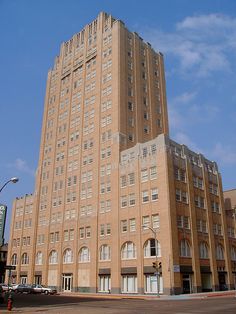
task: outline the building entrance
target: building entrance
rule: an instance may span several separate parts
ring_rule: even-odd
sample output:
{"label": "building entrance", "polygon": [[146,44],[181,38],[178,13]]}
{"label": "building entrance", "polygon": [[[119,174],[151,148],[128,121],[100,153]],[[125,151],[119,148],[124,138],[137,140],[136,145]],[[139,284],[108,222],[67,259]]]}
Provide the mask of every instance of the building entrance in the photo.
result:
{"label": "building entrance", "polygon": [[220,272],[218,273],[219,283],[219,289],[222,291],[229,289],[227,288],[226,279],[226,274],[224,272]]}
{"label": "building entrance", "polygon": [[182,279],[183,287],[183,293],[188,294],[192,292],[192,286],[191,275],[189,274],[183,274],[183,278],[182,276],[183,280]]}
{"label": "building entrance", "polygon": [[72,287],[73,275],[71,274],[63,274],[62,279],[62,290],[65,292],[71,292]]}

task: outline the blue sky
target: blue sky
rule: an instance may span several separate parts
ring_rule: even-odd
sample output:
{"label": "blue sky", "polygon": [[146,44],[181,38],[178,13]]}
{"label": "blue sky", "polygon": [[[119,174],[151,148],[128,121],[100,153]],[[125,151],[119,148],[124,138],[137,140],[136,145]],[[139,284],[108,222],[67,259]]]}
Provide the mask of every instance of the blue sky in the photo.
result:
{"label": "blue sky", "polygon": [[[34,174],[37,167],[47,72],[60,50],[60,44],[70,38],[96,17],[101,10],[110,13],[116,18],[123,20],[129,29],[137,32],[157,50],[165,55],[165,64],[171,137],[178,142],[186,144],[192,149],[203,154],[209,159],[217,162],[222,175],[224,190],[236,187],[236,81],[236,0],[151,0],[147,1],[101,0],[88,1],[74,0],[0,0],[0,36],[1,40],[0,57],[0,123],[1,127],[0,140],[1,145],[0,164],[0,185],[13,176],[18,176],[21,180],[16,184],[8,185],[0,195],[0,203],[7,204],[9,209],[7,224],[10,216],[12,200],[17,197],[34,191]],[[6,235],[10,231],[7,225]]]}

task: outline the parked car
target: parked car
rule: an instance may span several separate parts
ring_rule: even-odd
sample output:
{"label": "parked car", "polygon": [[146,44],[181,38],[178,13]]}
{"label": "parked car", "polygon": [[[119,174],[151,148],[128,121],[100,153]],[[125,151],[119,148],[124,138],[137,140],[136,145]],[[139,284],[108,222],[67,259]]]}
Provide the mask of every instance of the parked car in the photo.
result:
{"label": "parked car", "polygon": [[32,285],[26,284],[20,284],[14,289],[12,289],[16,292],[14,293],[33,293],[34,291]]}
{"label": "parked car", "polygon": [[56,294],[57,292],[57,290],[56,289],[44,286],[45,285],[34,284],[33,286],[32,284],[33,292],[36,293],[43,293],[47,295],[50,294]]}
{"label": "parked car", "polygon": [[10,290],[12,290],[12,286],[10,285],[4,284],[6,283],[1,283],[0,286],[1,287],[3,292]]}
{"label": "parked car", "polygon": [[17,288],[19,284],[14,284],[16,283],[12,284],[11,283],[11,287],[13,291],[17,289],[15,288]]}

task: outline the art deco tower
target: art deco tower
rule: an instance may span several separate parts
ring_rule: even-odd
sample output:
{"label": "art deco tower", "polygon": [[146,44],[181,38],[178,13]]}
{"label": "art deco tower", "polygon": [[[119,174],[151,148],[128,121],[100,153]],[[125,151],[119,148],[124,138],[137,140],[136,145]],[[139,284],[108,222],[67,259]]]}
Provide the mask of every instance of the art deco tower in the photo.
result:
{"label": "art deco tower", "polygon": [[[23,282],[41,282],[65,291],[113,292],[112,293],[155,292],[152,263],[156,258],[163,263],[159,286],[160,290],[169,293],[171,289],[178,293],[187,283],[187,275],[189,289],[197,290],[201,283],[200,265],[198,251],[197,219],[203,223],[205,232],[213,225],[213,220],[205,215],[197,216],[193,209],[195,192],[200,206],[211,206],[208,188],[208,178],[203,169],[209,169],[215,173],[211,182],[212,190],[222,194],[217,166],[168,138],[168,123],[163,56],[157,52],[136,33],[129,32],[123,22],[101,12],[96,20],[86,26],[69,40],[61,45],[60,53],[48,74],[39,161],[34,195],[15,200],[9,254],[9,261],[18,266],[13,279]],[[211,260],[209,264],[214,270],[214,276],[205,278],[204,285],[216,287],[218,283],[216,272],[215,250],[211,249]],[[179,258],[179,252],[191,254],[187,246],[188,240],[192,247],[193,261]],[[194,186],[196,179],[207,192],[195,191]],[[215,207],[219,208],[222,198],[214,196]],[[150,228],[157,231],[158,247]],[[222,214],[216,223],[224,225],[225,221]],[[192,169],[193,160],[199,165]],[[188,230],[178,229],[177,224]],[[178,242],[182,235],[185,242]],[[187,267],[177,267],[181,263]],[[224,246],[228,245],[225,239]]]}

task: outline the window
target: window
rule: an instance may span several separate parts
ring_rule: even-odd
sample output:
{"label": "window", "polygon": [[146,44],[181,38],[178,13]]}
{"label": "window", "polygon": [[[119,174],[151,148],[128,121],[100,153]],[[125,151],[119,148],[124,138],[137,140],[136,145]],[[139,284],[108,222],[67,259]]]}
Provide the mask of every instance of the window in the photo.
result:
{"label": "window", "polygon": [[216,213],[220,213],[219,203],[214,201],[212,201],[211,204],[212,211]]}
{"label": "window", "polygon": [[126,196],[121,196],[121,207],[123,208],[127,206],[127,196],[125,195]]}
{"label": "window", "polygon": [[86,238],[90,238],[91,236],[91,227],[86,227],[85,230],[85,234]]}
{"label": "window", "polygon": [[154,154],[156,154],[156,149],[157,151],[156,144],[152,144],[154,145],[151,145],[151,152],[152,156]]}
{"label": "window", "polygon": [[134,206],[135,204],[135,193],[131,193],[130,195],[129,193],[129,206]]}
{"label": "window", "polygon": [[68,241],[69,239],[69,231],[68,230],[64,230],[64,241]]}
{"label": "window", "polygon": [[73,261],[73,256],[72,251],[71,249],[67,249],[64,251],[63,258],[63,263],[65,264],[74,262]]}
{"label": "window", "polygon": [[81,263],[85,262],[89,262],[90,260],[90,252],[88,248],[89,247],[82,247],[79,252],[79,262]]}
{"label": "window", "polygon": [[157,167],[156,166],[152,166],[151,168],[150,166],[150,179],[152,180],[157,178]]}
{"label": "window", "polygon": [[142,191],[142,202],[145,203],[149,201],[149,193],[146,189],[146,191]]}
{"label": "window", "polygon": [[51,252],[49,256],[49,264],[57,264],[58,262],[58,256],[57,251],[53,251],[55,250],[51,251]]}
{"label": "window", "polygon": [[137,276],[135,275],[122,275],[122,293],[136,293],[137,291]]}
{"label": "window", "polygon": [[144,133],[147,134],[149,133],[149,126],[145,125],[144,128]]}
{"label": "window", "polygon": [[111,226],[108,222],[108,224],[106,224],[106,235],[111,235]]}
{"label": "window", "polygon": [[175,167],[175,179],[183,182],[186,182],[186,173],[184,169],[181,169],[177,167]]}
{"label": "window", "polygon": [[26,265],[29,264],[29,257],[27,253],[23,253],[22,255],[21,262],[22,265]]}
{"label": "window", "polygon": [[80,239],[83,239],[85,236],[85,232],[84,228],[79,228],[79,235]]}
{"label": "window", "polygon": [[106,225],[102,224],[100,226],[100,236],[104,236],[105,234],[105,226]]}
{"label": "window", "polygon": [[126,175],[123,175],[122,177],[121,175],[120,182],[121,187],[125,187],[127,183],[126,180]]}
{"label": "window", "polygon": [[154,239],[150,239],[146,241],[144,245],[144,257],[152,257],[156,256],[160,257],[161,255],[161,249],[159,241],[158,241]]}
{"label": "window", "polygon": [[182,202],[187,204],[188,202],[188,195],[186,191],[183,191],[179,189],[176,189],[176,201],[182,201]]}
{"label": "window", "polygon": [[[145,277],[145,293],[156,294],[157,292],[157,279],[156,275],[150,274],[146,274]],[[163,293],[163,279],[161,274],[160,273],[159,280],[159,293]]]}
{"label": "window", "polygon": [[216,247],[216,259],[220,260],[224,260],[224,249],[223,248],[219,243]]}
{"label": "window", "polygon": [[151,188],[151,200],[154,201],[158,199],[158,189],[157,188],[153,188],[152,190]]}
{"label": "window", "polygon": [[183,202],[187,204],[188,203],[188,199],[187,192],[183,191],[181,192],[182,202]]}
{"label": "window", "polygon": [[110,292],[111,286],[111,280],[110,275],[99,275],[99,291],[102,292]]}
{"label": "window", "polygon": [[125,243],[124,243],[121,249],[121,258],[124,260],[128,259],[132,259],[136,258],[136,248],[134,243],[132,242],[127,242]]}
{"label": "window", "polygon": [[11,265],[15,266],[16,265],[18,264],[17,255],[18,254],[13,254],[11,260]]}
{"label": "window", "polygon": [[147,229],[148,229],[150,222],[150,217],[148,216],[143,216],[142,219],[142,225],[144,230]]}
{"label": "window", "polygon": [[177,201],[181,201],[181,191],[178,189],[176,189],[176,199]]}
{"label": "window", "polygon": [[130,133],[129,135],[128,133],[128,140],[132,142],[134,141],[134,134]]}
{"label": "window", "polygon": [[160,227],[160,219],[159,214],[155,214],[153,215],[152,216],[152,228],[156,229]]}
{"label": "window", "polygon": [[207,222],[205,220],[201,220],[197,219],[197,231],[200,232],[207,233]]}
{"label": "window", "polygon": [[133,185],[135,182],[135,177],[134,173],[130,173],[129,175],[128,173],[128,179],[129,185]]}
{"label": "window", "polygon": [[43,263],[43,256],[42,252],[38,251],[40,252],[37,252],[35,262],[36,265],[42,265]]}
{"label": "window", "polygon": [[189,217],[188,216],[184,216],[183,219],[183,223],[184,229],[190,229]]}
{"label": "window", "polygon": [[203,179],[198,177],[195,177],[194,175],[193,179],[193,183],[194,187],[201,189],[203,189]]}
{"label": "window", "polygon": [[231,249],[231,259],[232,261],[236,261],[236,248],[232,246]]}
{"label": "window", "polygon": [[133,219],[129,219],[129,231],[132,232],[136,231],[136,222],[135,218],[131,218]]}
{"label": "window", "polygon": [[222,235],[222,226],[219,224],[213,224],[213,233],[216,235]]}
{"label": "window", "polygon": [[207,259],[209,258],[208,253],[208,247],[206,243],[205,242],[201,242],[199,248],[199,254],[200,258]]}
{"label": "window", "polygon": [[141,172],[141,182],[146,182],[148,179],[148,169],[142,169]]}
{"label": "window", "polygon": [[110,246],[106,245],[102,245],[100,249],[100,259],[101,261],[110,260],[111,258],[111,251]]}
{"label": "window", "polygon": [[183,257],[191,257],[191,253],[190,246],[187,240],[186,239],[182,239],[184,240],[181,240],[180,245],[180,256]]}
{"label": "window", "polygon": [[122,220],[121,223],[121,232],[123,233],[128,231],[128,225],[127,220]]}
{"label": "window", "polygon": [[128,110],[133,111],[134,110],[134,106],[132,102],[128,102]]}

